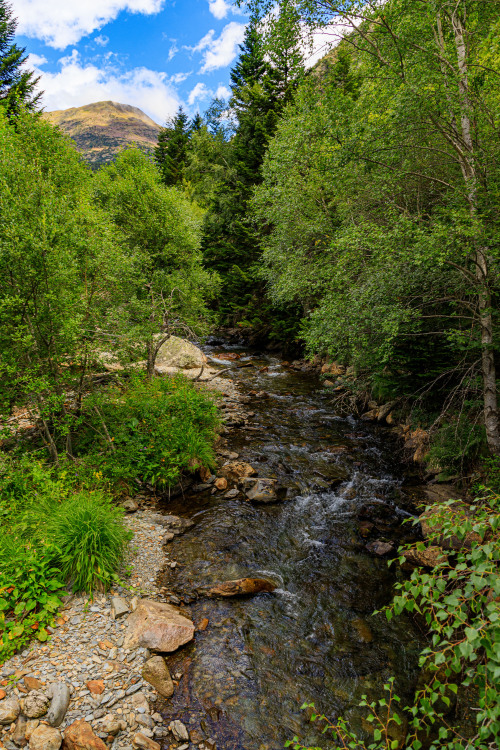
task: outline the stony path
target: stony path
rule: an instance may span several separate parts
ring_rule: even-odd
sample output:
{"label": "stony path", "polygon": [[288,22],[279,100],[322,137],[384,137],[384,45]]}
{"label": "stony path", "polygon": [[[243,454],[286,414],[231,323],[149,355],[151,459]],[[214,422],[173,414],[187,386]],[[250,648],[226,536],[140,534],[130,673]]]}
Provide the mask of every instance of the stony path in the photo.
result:
{"label": "stony path", "polygon": [[[51,640],[43,646],[37,642],[5,663],[0,670],[0,682],[6,695],[0,702],[0,723],[2,719],[2,707],[10,699],[22,699],[32,690],[43,693],[51,683],[64,683],[69,686],[71,697],[68,710],[60,727],[61,731],[78,719],[85,719],[92,727],[95,733],[114,750],[148,746],[135,740],[138,731],[146,738],[158,740],[169,734],[168,728],[162,726],[162,717],[153,710],[158,695],[141,676],[141,670],[149,653],[143,648],[132,650],[123,648],[126,613],[134,607],[137,597],[146,596],[153,598],[157,593],[156,578],[166,561],[162,543],[167,531],[154,520],[158,518],[150,509],[126,516],[125,522],[135,534],[130,546],[128,565],[133,567],[127,589],[117,587],[106,596],[86,597],[70,597],[60,614]],[[13,750],[24,744],[14,742],[10,723],[1,727],[0,746]],[[121,598],[124,611],[121,616],[114,617],[117,595]],[[28,727],[28,736],[39,721],[32,718]]]}

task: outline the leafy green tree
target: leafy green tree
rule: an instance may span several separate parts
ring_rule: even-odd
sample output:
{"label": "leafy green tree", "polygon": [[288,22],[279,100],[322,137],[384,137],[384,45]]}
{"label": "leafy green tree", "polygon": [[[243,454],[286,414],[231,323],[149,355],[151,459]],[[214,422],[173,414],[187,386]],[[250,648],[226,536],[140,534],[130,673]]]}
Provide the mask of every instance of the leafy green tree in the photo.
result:
{"label": "leafy green tree", "polygon": [[7,411],[17,404],[26,407],[36,421],[43,423],[43,437],[54,461],[59,461],[54,433],[66,435],[66,453],[71,456],[71,417],[68,413],[66,391],[74,390],[76,403],[81,401],[86,375],[95,353],[102,345],[101,334],[109,309],[121,301],[122,278],[129,272],[129,262],[122,252],[114,228],[106,215],[92,204],[91,176],[70,141],[50,125],[23,112],[17,117],[15,130],[0,109],[0,406]]}
{"label": "leafy green tree", "polygon": [[[293,167],[293,148],[298,148],[308,160],[306,183],[313,175],[323,186],[321,217],[330,227],[314,239],[314,248],[300,262],[282,246],[281,260],[274,245],[271,274],[280,267],[284,285],[291,291],[285,270],[294,262],[296,282],[305,290],[304,272],[316,257],[321,276],[309,284],[310,331],[315,330],[316,343],[329,341],[335,350],[350,331],[348,347],[361,349],[361,342],[379,342],[379,354],[372,345],[366,350],[389,359],[404,338],[440,336],[443,350],[454,350],[455,363],[473,391],[476,372],[482,379],[483,419],[490,451],[500,453],[495,361],[495,301],[497,293],[498,233],[495,200],[498,178],[498,139],[495,128],[499,58],[492,41],[498,30],[499,4],[473,0],[435,0],[418,6],[408,0],[384,2],[324,2],[298,3],[304,22],[318,28],[339,19],[352,30],[342,45],[353,50],[355,72],[363,81],[357,98],[348,95],[337,101],[319,84],[314,99],[320,110],[324,101],[331,104],[322,135],[309,115],[300,137],[319,137],[309,152],[295,142],[286,159],[298,186],[304,183],[302,167]],[[285,229],[270,195],[279,193],[267,173],[270,192],[263,215]],[[272,169],[275,179],[292,184],[277,161]],[[291,120],[273,150],[279,160],[277,148],[285,155],[284,133]],[[285,208],[282,213],[290,218],[289,228],[300,223]],[[407,283],[400,294],[402,272]],[[373,290],[378,289],[381,295],[378,305]],[[345,334],[336,339],[339,327]]]}
{"label": "leafy green tree", "polygon": [[5,112],[10,117],[19,113],[21,105],[30,110],[36,110],[42,93],[35,93],[40,78],[35,78],[33,71],[28,70],[23,66],[27,59],[24,48],[18,47],[14,40],[17,22],[12,13],[12,8],[6,0],[0,0],[0,106]]}
{"label": "leafy green tree", "polygon": [[147,369],[149,376],[153,375],[158,351],[172,334],[203,333],[208,315],[206,302],[217,290],[217,276],[202,269],[200,245],[203,213],[197,205],[192,203],[176,188],[164,186],[159,171],[140,150],[130,149],[123,152],[114,163],[100,170],[95,179],[95,199],[108,214],[119,229],[134,269],[128,288],[128,301],[117,312],[115,326],[125,347],[147,355]]}
{"label": "leafy green tree", "polygon": [[182,183],[186,158],[186,153],[191,129],[188,116],[180,106],[177,112],[160,131],[156,148],[154,153],[155,161],[160,171],[164,184],[168,186],[176,185]]}

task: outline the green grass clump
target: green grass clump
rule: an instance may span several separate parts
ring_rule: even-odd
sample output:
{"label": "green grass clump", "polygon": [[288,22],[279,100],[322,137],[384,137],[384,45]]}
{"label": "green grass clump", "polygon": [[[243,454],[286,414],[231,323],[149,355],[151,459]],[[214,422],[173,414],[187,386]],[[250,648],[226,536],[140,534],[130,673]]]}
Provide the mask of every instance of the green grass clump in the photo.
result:
{"label": "green grass clump", "polygon": [[90,592],[96,589],[107,589],[116,578],[116,572],[123,559],[127,544],[132,535],[122,523],[123,510],[112,504],[104,493],[97,491],[91,492],[83,491],[74,494],[53,509],[44,526],[46,536],[53,549],[53,565],[60,570],[64,580],[71,583],[74,591],[83,591]]}
{"label": "green grass clump", "polygon": [[81,433],[77,449],[85,464],[101,477],[115,485],[135,486],[136,480],[164,489],[177,484],[183,472],[192,472],[202,466],[211,467],[215,466],[214,441],[219,421],[216,404],[210,395],[200,391],[185,377],[147,379],[137,374],[124,385],[108,388],[84,402],[84,416],[87,429]]}

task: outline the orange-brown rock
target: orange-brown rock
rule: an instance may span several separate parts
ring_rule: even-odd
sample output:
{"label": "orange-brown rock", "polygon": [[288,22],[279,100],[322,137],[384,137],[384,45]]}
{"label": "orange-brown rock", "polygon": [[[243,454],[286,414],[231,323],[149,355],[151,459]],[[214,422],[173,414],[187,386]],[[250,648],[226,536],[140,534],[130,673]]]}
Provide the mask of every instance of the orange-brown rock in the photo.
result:
{"label": "orange-brown rock", "polygon": [[421,549],[417,546],[408,549],[403,552],[406,562],[413,566],[421,566],[433,568],[437,566],[438,564],[447,562],[447,556],[439,546],[432,545],[423,549]]}
{"label": "orange-brown rock", "polygon": [[244,596],[251,595],[263,592],[273,592],[277,586],[273,583],[265,579],[253,578],[243,578],[224,582],[209,589],[208,596],[219,596],[223,597]]}
{"label": "orange-brown rock", "polygon": [[182,615],[176,608],[171,605],[146,599],[141,599],[133,613],[127,618],[127,629],[123,646],[132,649],[140,646],[154,651],[165,652],[171,652],[193,639],[195,627],[192,621]]}
{"label": "orange-brown rock", "polygon": [[24,677],[24,683],[27,689],[30,690],[40,690],[43,686],[41,681],[34,677],[31,677],[28,676]]}
{"label": "orange-brown rock", "polygon": [[63,750],[107,750],[106,744],[97,736],[94,733],[91,726],[85,721],[81,719],[75,721],[65,730],[63,742],[62,746]]}
{"label": "orange-brown rock", "polygon": [[207,627],[209,623],[209,622],[208,618],[203,618],[200,622],[197,628],[198,631],[204,631]]}
{"label": "orange-brown rock", "polygon": [[253,476],[258,472],[249,464],[245,462],[229,461],[223,465],[220,471],[221,476],[231,481],[236,482],[240,479]]}
{"label": "orange-brown rock", "polygon": [[5,690],[1,689],[0,690],[0,700],[3,700],[6,696],[7,694]]}
{"label": "orange-brown rock", "polygon": [[228,487],[228,482],[226,478],[224,477],[220,477],[215,480],[215,485],[218,490],[224,490]]}
{"label": "orange-brown rock", "polygon": [[92,680],[85,683],[90,692],[95,695],[99,695],[103,693],[105,688],[104,682],[101,680]]}

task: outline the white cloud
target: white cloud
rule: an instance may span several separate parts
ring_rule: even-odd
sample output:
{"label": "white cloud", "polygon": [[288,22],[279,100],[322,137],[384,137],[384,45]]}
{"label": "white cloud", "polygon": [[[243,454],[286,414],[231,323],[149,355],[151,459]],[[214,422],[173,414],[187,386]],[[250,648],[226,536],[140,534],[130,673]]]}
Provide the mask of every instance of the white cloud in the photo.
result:
{"label": "white cloud", "polygon": [[204,83],[198,82],[190,93],[188,97],[188,103],[191,107],[196,101],[205,101],[213,97],[213,93]]}
{"label": "white cloud", "polygon": [[99,46],[103,47],[107,45],[109,41],[109,37],[108,37],[104,35],[100,35],[94,38],[94,43],[95,43]]}
{"label": "white cloud", "polygon": [[173,41],[168,53],[168,58],[167,56],[168,61],[171,61],[177,53],[178,53],[179,49],[176,43],[176,41]]}
{"label": "white cloud", "polygon": [[199,73],[206,73],[217,69],[226,67],[234,60],[238,53],[238,48],[244,39],[245,29],[245,24],[232,21],[225,26],[218,38],[214,38],[214,32],[210,31],[196,46],[192,51],[204,51],[203,63]]}
{"label": "white cloud", "polygon": [[93,64],[82,64],[76,49],[71,54],[60,60],[61,70],[55,74],[38,71],[42,76],[40,87],[44,92],[43,101],[45,107],[48,111],[80,106],[98,101],[110,100],[139,107],[153,119],[160,124],[175,113],[180,103],[180,99],[165,73],[142,67],[123,72],[108,64],[101,68]]}
{"label": "white cloud", "polygon": [[198,82],[194,88],[193,88],[188,97],[188,104],[192,106],[199,101],[207,101],[215,98],[224,99],[228,99],[232,92],[225,86],[221,84],[215,91],[207,87],[205,83]]}
{"label": "white cloud", "polygon": [[226,17],[228,13],[231,9],[231,4],[223,0],[209,0],[209,9],[212,14],[218,19],[222,19]]}
{"label": "white cloud", "polygon": [[231,95],[231,91],[227,87],[223,85],[219,85],[215,93],[215,96],[220,99],[229,99]]}
{"label": "white cloud", "polygon": [[191,74],[192,76],[192,71],[184,73],[179,72],[171,76],[170,75],[169,81],[174,84],[177,85],[184,82]]}
{"label": "white cloud", "polygon": [[30,53],[27,60],[26,64],[28,68],[30,67],[34,67],[38,68],[48,62],[47,58],[36,54]]}
{"label": "white cloud", "polygon": [[64,49],[68,46],[77,43],[83,36],[87,35],[100,28],[113,19],[123,10],[149,15],[158,13],[161,9],[165,0],[82,0],[73,3],[66,0],[16,0],[15,7],[15,13],[18,19],[18,33],[45,41],[49,45],[58,49]]}

